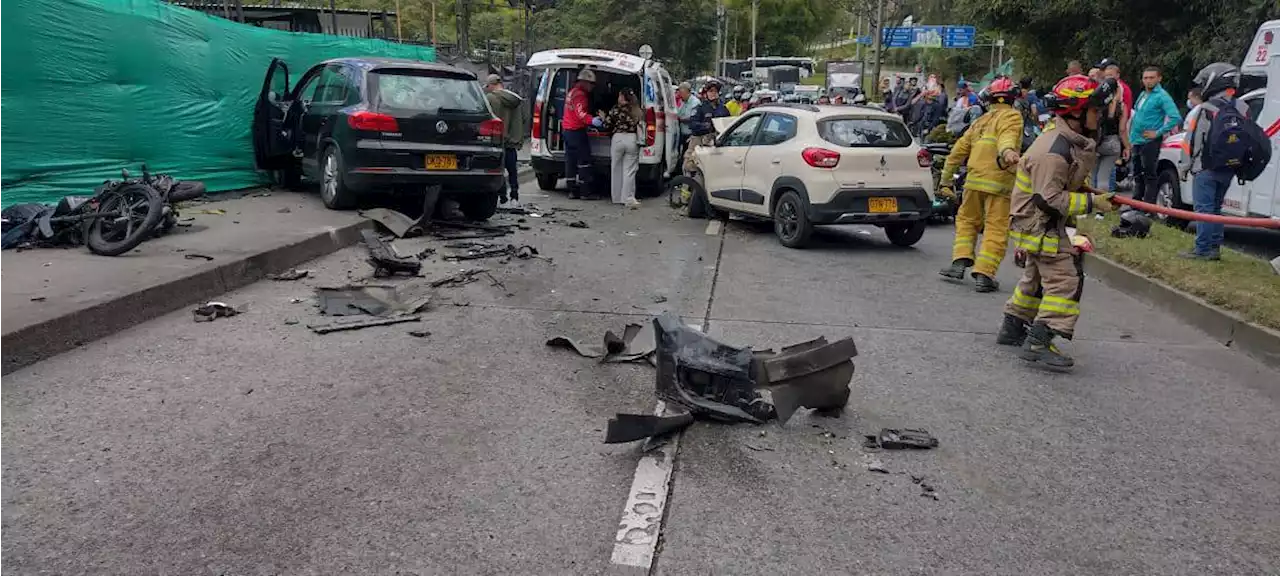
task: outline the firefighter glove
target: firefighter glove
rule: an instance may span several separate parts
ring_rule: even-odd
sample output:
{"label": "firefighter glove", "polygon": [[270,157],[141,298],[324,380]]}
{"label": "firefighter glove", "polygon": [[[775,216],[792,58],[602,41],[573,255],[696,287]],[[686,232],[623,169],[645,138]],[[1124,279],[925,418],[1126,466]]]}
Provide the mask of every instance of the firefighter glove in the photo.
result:
{"label": "firefighter glove", "polygon": [[1116,205],[1112,200],[1115,194],[1108,194],[1104,195],[1093,195],[1092,200],[1094,211],[1099,213],[1112,212],[1116,210]]}

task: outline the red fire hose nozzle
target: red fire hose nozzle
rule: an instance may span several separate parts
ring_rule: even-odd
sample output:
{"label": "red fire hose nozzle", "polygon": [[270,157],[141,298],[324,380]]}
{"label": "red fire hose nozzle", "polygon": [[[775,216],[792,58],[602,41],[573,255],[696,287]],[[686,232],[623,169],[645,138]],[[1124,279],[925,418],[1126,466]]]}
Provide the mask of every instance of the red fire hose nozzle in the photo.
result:
{"label": "red fire hose nozzle", "polygon": [[[1161,206],[1140,201],[1131,198],[1118,195],[1110,195],[1110,201],[1130,206],[1148,213],[1157,213],[1185,220],[1200,221],[1229,225],[1275,229],[1280,229],[1280,219],[1260,217],[1240,217],[1205,214]],[[1093,194],[1109,194],[1085,185],[1084,190]]]}

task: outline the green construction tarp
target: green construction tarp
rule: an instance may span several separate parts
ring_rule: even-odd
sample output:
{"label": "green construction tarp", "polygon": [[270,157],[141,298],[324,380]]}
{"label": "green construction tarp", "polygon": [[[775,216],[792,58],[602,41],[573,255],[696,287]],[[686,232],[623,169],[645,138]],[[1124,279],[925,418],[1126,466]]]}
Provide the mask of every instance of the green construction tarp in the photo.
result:
{"label": "green construction tarp", "polygon": [[371,39],[280,31],[242,24],[154,0],[9,0],[0,23],[0,139],[3,143],[1,203],[6,206],[21,202],[51,201],[68,194],[86,194],[105,180],[118,178],[123,167],[135,173],[144,161],[153,172],[169,173],[179,179],[202,180],[213,191],[249,187],[267,182],[267,176],[255,170],[251,137],[252,110],[273,56],[288,63],[293,82],[311,65],[326,59],[345,56],[383,56],[435,61],[434,48]]}

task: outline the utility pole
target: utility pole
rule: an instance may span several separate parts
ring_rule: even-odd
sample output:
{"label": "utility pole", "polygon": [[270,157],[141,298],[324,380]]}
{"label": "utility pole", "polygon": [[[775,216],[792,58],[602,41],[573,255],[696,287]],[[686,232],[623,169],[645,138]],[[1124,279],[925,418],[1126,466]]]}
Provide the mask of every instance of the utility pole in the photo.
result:
{"label": "utility pole", "polygon": [[874,41],[875,59],[874,74],[872,78],[872,86],[877,88],[880,84],[880,78],[882,69],[883,37],[884,0],[878,0],[877,11],[875,21],[873,40]]}
{"label": "utility pole", "polygon": [[401,7],[400,0],[396,0],[396,21],[397,41],[403,41],[402,32],[401,21],[400,17],[401,13]]}
{"label": "utility pole", "polygon": [[751,27],[751,57],[752,77],[758,84],[758,79],[757,74],[758,70],[757,61],[757,30],[758,10],[759,0],[752,0]]}

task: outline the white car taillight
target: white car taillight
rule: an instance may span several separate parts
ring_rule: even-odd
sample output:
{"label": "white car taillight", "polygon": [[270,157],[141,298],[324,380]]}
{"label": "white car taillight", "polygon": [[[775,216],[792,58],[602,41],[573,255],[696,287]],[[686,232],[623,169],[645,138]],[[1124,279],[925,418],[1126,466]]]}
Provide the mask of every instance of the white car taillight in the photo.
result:
{"label": "white car taillight", "polygon": [[809,165],[816,168],[833,168],[837,166],[841,157],[838,152],[833,151],[822,148],[811,147],[802,150],[802,156],[805,162]]}

